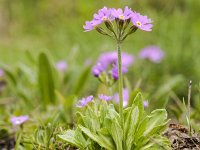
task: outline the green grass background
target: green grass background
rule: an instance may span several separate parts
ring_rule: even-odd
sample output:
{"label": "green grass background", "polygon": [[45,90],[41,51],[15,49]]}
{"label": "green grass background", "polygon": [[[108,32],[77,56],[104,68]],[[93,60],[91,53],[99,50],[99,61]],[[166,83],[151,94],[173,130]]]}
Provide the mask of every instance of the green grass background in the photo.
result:
{"label": "green grass background", "polygon": [[[91,20],[94,13],[103,6],[121,8],[127,5],[136,11],[151,18],[154,26],[152,32],[148,32],[138,31],[127,39],[122,45],[123,51],[128,52],[136,56],[141,48],[150,45],[158,45],[165,51],[166,56],[163,62],[155,66],[153,71],[149,74],[149,79],[153,82],[147,82],[148,90],[152,92],[157,84],[167,82],[169,78],[179,74],[184,76],[186,80],[179,87],[181,95],[187,95],[187,84],[189,80],[193,80],[194,84],[198,84],[200,79],[200,71],[199,67],[200,61],[200,21],[199,17],[200,11],[200,1],[196,0],[119,0],[64,0],[17,0],[13,1],[9,0],[0,0],[0,66],[13,67],[20,64],[25,64],[31,66],[30,59],[27,55],[27,50],[36,59],[40,52],[46,52],[51,57],[54,62],[61,60],[66,60],[73,69],[75,74],[82,68],[86,61],[91,60],[94,64],[97,57],[103,52],[117,49],[113,40],[99,34],[95,31],[84,33],[82,28],[86,20]],[[130,70],[134,73],[129,76],[131,77],[135,76],[137,81],[140,77],[140,73],[137,72],[138,67],[133,65]],[[99,82],[93,78],[89,81],[96,84]],[[148,70],[149,66],[144,64],[143,68]]]}

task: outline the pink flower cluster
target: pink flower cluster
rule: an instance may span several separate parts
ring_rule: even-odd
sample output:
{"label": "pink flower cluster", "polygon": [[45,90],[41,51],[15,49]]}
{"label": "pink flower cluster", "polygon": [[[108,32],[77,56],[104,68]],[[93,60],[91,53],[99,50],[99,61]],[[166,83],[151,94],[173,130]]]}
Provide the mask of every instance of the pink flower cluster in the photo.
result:
{"label": "pink flower cluster", "polygon": [[104,7],[97,12],[99,13],[95,13],[93,18],[94,19],[90,21],[86,21],[85,25],[83,27],[85,31],[85,32],[90,31],[94,29],[102,23],[106,22],[104,21],[108,21],[112,22],[114,20],[120,20],[124,21],[129,20],[132,22],[133,26],[142,30],[147,31],[152,31],[152,20],[150,19],[146,16],[144,16],[136,12],[131,10],[127,5],[124,9],[124,12],[120,7],[119,9],[111,8]]}
{"label": "pink flower cluster", "polygon": [[142,49],[139,54],[140,58],[145,59],[147,59],[154,63],[160,63],[164,57],[165,55],[165,53],[157,46],[152,46],[154,45],[150,46],[149,46]]}
{"label": "pink flower cluster", "polygon": [[[111,52],[106,52],[100,55],[100,57],[98,59],[97,63],[93,66],[92,71],[92,72],[95,77],[99,77],[99,76],[102,72],[106,72],[110,73],[111,71],[112,77],[116,80],[118,80],[119,75],[118,74],[118,64],[117,66],[118,59],[118,55],[116,51],[109,51]],[[122,54],[122,70],[123,74],[127,72],[128,71],[128,67],[134,62],[134,56],[124,52]],[[110,66],[111,68],[111,70],[109,70]],[[107,70],[108,69],[108,72]]]}

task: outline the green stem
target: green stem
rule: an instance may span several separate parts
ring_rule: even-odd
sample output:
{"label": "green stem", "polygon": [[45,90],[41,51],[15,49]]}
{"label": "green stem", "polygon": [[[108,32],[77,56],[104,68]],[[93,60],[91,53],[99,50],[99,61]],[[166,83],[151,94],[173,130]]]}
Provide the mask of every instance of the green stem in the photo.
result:
{"label": "green stem", "polygon": [[22,136],[22,132],[21,129],[17,136],[15,147],[15,149],[19,149],[19,147],[21,140]]}
{"label": "green stem", "polygon": [[[122,129],[124,132],[124,123],[123,108],[123,78],[122,69],[122,65],[121,50],[121,42],[119,41],[117,42],[118,58],[118,68],[119,82],[118,86],[119,90],[119,101],[120,99],[119,109],[120,117]],[[124,140],[124,136],[123,137],[123,142]],[[122,134],[124,135],[124,133]]]}
{"label": "green stem", "polygon": [[191,121],[190,123],[191,119],[191,113],[189,112],[191,112],[190,108],[191,106],[190,101],[191,103],[191,93],[192,85],[192,81],[189,82],[188,95],[188,114],[189,124],[188,122],[189,128],[189,135],[191,136],[192,132],[191,125]]}

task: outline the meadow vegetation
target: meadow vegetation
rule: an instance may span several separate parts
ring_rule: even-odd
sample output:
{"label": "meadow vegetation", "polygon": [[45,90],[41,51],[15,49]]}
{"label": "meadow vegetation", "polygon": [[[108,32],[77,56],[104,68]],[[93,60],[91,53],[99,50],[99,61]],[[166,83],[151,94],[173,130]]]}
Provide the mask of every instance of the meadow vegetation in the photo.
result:
{"label": "meadow vegetation", "polygon": [[[200,21],[199,17],[200,9],[200,1],[194,0],[150,0],[146,1],[136,0],[129,1],[103,0],[99,1],[83,0],[44,0],[40,1],[36,0],[0,0],[0,7],[0,136],[0,148],[23,150],[28,149],[86,149],[90,150],[97,149],[119,150],[162,149],[179,149],[175,146],[182,146],[185,142],[192,148],[200,148],[200,143],[198,135],[200,124],[200,71],[199,67],[200,61]],[[123,111],[120,111],[119,103],[120,101],[118,87],[119,77],[117,67],[117,47],[114,39],[98,34],[94,31],[84,33],[83,24],[93,16],[93,14],[105,6],[111,8],[122,8],[126,6],[152,19],[153,27],[151,33],[138,30],[121,43],[124,104]],[[170,144],[171,135],[176,133],[171,129],[178,127],[183,129],[182,141],[175,145]],[[109,59],[108,68],[97,72],[99,62],[106,62],[101,58],[106,56],[106,61]],[[149,57],[153,53],[157,53],[156,56]],[[185,140],[191,138],[193,142]],[[189,99],[191,104],[187,104]],[[190,145],[196,143],[194,147]]]}

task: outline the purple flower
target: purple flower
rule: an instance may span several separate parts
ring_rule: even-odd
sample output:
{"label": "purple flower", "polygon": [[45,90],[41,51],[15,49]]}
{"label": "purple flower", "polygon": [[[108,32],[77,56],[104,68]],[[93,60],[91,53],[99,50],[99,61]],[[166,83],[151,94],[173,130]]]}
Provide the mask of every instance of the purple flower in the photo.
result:
{"label": "purple flower", "polygon": [[85,98],[83,98],[78,102],[79,103],[75,106],[81,108],[85,106],[86,104],[87,106],[87,102],[88,104],[91,100],[92,102],[93,96],[91,95]]}
{"label": "purple flower", "polygon": [[62,72],[66,71],[66,70],[68,66],[66,62],[64,61],[60,61],[56,64],[56,68],[60,71]]}
{"label": "purple flower", "polygon": [[123,11],[120,7],[119,9],[112,8],[112,12],[111,12],[114,17],[122,20],[126,20],[131,18],[132,13],[133,13],[131,9],[127,8],[129,7],[127,5],[124,10],[124,13]]}
{"label": "purple flower", "polygon": [[112,96],[102,95],[104,94],[100,94],[98,95],[99,99],[106,101],[110,101],[112,98]]}
{"label": "purple flower", "polygon": [[85,32],[90,31],[94,29],[99,25],[105,21],[108,20],[112,21],[113,20],[115,19],[111,16],[111,9],[106,8],[108,7],[104,7],[97,12],[99,13],[94,14],[94,17],[92,21],[86,21],[84,26],[83,27],[85,31]]}
{"label": "purple flower", "polygon": [[11,123],[14,125],[20,125],[26,122],[29,118],[29,116],[25,115],[27,116],[21,116],[17,117],[15,116],[10,119]]}
{"label": "purple flower", "polygon": [[83,27],[85,32],[90,31],[94,29],[99,25],[105,21],[110,20],[108,21],[112,21],[115,19],[119,19],[125,21],[129,19],[131,19],[133,25],[142,30],[147,31],[152,31],[152,23],[151,19],[147,18],[147,16],[142,16],[141,14],[134,12],[127,6],[124,8],[124,12],[121,8],[116,9],[114,8],[110,8],[104,7],[97,12],[99,13],[95,13],[93,19],[90,21],[86,21],[85,25]]}
{"label": "purple flower", "polygon": [[101,62],[99,62],[94,66],[92,68],[92,72],[95,77],[98,77],[100,74],[101,73],[106,70],[107,66],[107,65]]}
{"label": "purple flower", "polygon": [[115,19],[111,16],[111,9],[106,8],[108,7],[104,7],[98,11],[98,14],[94,14],[94,19],[92,20],[99,23],[96,24],[100,24],[107,20],[110,20],[111,21]]}
{"label": "purple flower", "polygon": [[[123,107],[126,107],[128,104],[129,98],[129,94],[128,89],[123,89]],[[119,103],[119,93],[115,93],[113,97],[114,100],[118,103]]]}
{"label": "purple flower", "polygon": [[84,26],[83,27],[85,32],[90,31],[94,29],[99,25],[105,21],[110,20],[108,21],[112,21],[116,18],[118,18],[122,20],[130,19],[132,15],[132,13],[133,13],[131,9],[130,9],[126,6],[123,13],[123,10],[119,8],[119,9],[110,8],[104,7],[97,12],[99,13],[95,13],[92,20],[90,21],[86,21]]}
{"label": "purple flower", "polygon": [[1,68],[0,70],[0,77],[3,77],[4,76],[4,72]]}
{"label": "purple flower", "polygon": [[[98,58],[98,62],[101,62],[108,65],[111,64],[117,64],[118,56],[118,55],[117,51],[112,51],[110,52],[106,52],[100,55],[99,60]],[[135,58],[131,55],[127,53],[124,53],[123,51],[122,56],[122,65],[129,66],[133,63],[134,59]]]}
{"label": "purple flower", "polygon": [[133,24],[134,25],[138,28],[145,31],[152,31],[152,25],[153,27],[152,22],[152,20],[148,18],[146,17],[148,16],[143,16],[138,13],[135,12],[133,13],[132,14],[131,20]]}
{"label": "purple flower", "polygon": [[146,100],[143,101],[143,105],[146,109],[149,105],[149,102]]}
{"label": "purple flower", "polygon": [[[119,77],[118,72],[118,67],[116,64],[112,69],[112,75],[115,80],[118,80]],[[128,73],[128,68],[126,66],[122,66],[122,72],[124,75],[127,71]]]}
{"label": "purple flower", "polygon": [[84,27],[83,25],[84,31],[85,32],[87,32],[92,30],[96,28],[95,27],[99,24],[97,22],[91,21],[86,21]]}
{"label": "purple flower", "polygon": [[155,46],[149,46],[141,50],[139,54],[140,58],[144,59],[148,59],[153,62],[156,63],[160,63],[163,58],[165,54],[164,53],[159,47]]}
{"label": "purple flower", "polygon": [[[108,52],[101,54],[98,60],[96,65],[92,67],[92,72],[95,77],[98,77],[102,72],[106,71],[109,67],[110,66],[111,66],[111,70],[113,78],[117,79],[118,77],[118,71],[117,66],[118,56],[117,52],[113,51],[109,52]],[[122,53],[122,72],[125,73],[128,71],[128,67],[133,63],[134,59],[135,58],[131,55],[126,53]],[[109,70],[108,72],[110,72]]]}

